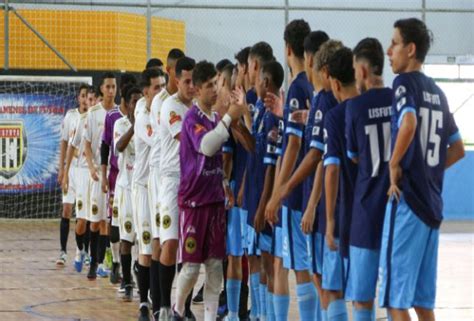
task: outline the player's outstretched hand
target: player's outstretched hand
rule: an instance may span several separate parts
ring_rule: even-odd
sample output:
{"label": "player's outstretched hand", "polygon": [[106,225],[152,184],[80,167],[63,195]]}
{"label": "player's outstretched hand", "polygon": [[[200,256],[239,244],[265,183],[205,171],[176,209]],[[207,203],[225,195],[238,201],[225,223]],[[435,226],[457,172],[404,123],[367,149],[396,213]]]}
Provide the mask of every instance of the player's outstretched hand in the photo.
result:
{"label": "player's outstretched hand", "polygon": [[99,178],[98,173],[96,168],[92,168],[91,170],[90,168],[90,172],[91,178],[95,181],[99,181]]}
{"label": "player's outstretched hand", "polygon": [[265,218],[264,211],[259,205],[259,209],[258,207],[257,212],[254,219],[254,227],[256,232],[258,233],[262,232],[265,227]]}
{"label": "player's outstretched hand", "polygon": [[307,123],[308,115],[308,110],[295,110],[291,115],[291,121],[296,123],[304,125]]}
{"label": "player's outstretched hand", "polygon": [[335,223],[334,219],[330,220],[327,220],[326,223],[326,231],[325,235],[326,243],[328,247],[331,251],[336,251],[338,248],[335,241],[334,234],[335,227]]}
{"label": "player's outstretched hand", "polygon": [[398,185],[402,177],[402,170],[399,164],[394,165],[390,163],[389,167],[390,177],[390,186],[387,194],[388,194],[389,197],[393,197],[399,202],[401,195],[401,191]]}
{"label": "player's outstretched hand", "polygon": [[59,184],[62,184],[64,173],[64,169],[62,168],[60,168],[58,173],[58,177],[57,180]]}
{"label": "player's outstretched hand", "polygon": [[227,113],[232,119],[232,121],[238,120],[242,116],[244,112],[246,107],[245,105],[235,104],[231,104],[227,112]]}
{"label": "player's outstretched hand", "polygon": [[307,208],[302,218],[301,225],[301,226],[303,233],[308,234],[312,233],[313,229],[313,226],[315,218],[315,209],[311,208]]}
{"label": "player's outstretched hand", "polygon": [[226,200],[226,209],[228,210],[235,206],[235,199],[232,191],[229,186],[227,186],[224,188]]}
{"label": "player's outstretched hand", "polygon": [[102,191],[103,193],[107,193],[108,191],[108,186],[107,181],[106,179],[102,179],[101,185]]}
{"label": "player's outstretched hand", "polygon": [[264,105],[274,114],[279,117],[283,117],[283,94],[284,93],[280,92],[280,96],[278,96],[273,93],[269,92],[264,99]]}
{"label": "player's outstretched hand", "polygon": [[278,210],[280,206],[280,203],[278,199],[274,196],[272,196],[267,204],[266,208],[265,209],[265,219],[269,224],[274,225],[278,223]]}
{"label": "player's outstretched hand", "polygon": [[239,105],[246,105],[246,98],[244,89],[240,86],[237,86],[232,92],[231,95],[232,99],[231,102]]}

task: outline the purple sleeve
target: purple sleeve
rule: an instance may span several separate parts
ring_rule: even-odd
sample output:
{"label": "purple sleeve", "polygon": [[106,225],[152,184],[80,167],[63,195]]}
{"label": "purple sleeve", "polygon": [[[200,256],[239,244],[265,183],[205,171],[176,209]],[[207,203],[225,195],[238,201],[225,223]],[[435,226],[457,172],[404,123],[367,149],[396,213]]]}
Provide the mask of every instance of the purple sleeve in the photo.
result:
{"label": "purple sleeve", "polygon": [[183,126],[185,129],[187,136],[188,134],[189,140],[190,148],[199,153],[200,153],[200,147],[201,141],[204,136],[208,131],[206,127],[202,123],[199,118],[193,115],[194,114],[189,114],[185,119]]}
{"label": "purple sleeve", "polygon": [[113,134],[113,128],[111,118],[109,114],[106,114],[104,126],[104,130],[102,140],[106,145],[111,146],[112,146]]}

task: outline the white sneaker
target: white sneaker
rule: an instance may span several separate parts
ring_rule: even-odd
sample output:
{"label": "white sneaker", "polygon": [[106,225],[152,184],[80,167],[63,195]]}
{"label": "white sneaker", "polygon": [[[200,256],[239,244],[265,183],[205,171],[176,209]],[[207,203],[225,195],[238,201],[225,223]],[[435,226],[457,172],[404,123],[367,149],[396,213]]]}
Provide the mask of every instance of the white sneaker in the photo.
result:
{"label": "white sneaker", "polygon": [[90,255],[86,252],[85,251],[84,264],[86,266],[90,266],[90,262],[91,258],[90,260]]}
{"label": "white sneaker", "polygon": [[59,266],[64,266],[66,262],[67,258],[67,253],[63,251],[61,251],[59,257],[56,261],[56,265]]}

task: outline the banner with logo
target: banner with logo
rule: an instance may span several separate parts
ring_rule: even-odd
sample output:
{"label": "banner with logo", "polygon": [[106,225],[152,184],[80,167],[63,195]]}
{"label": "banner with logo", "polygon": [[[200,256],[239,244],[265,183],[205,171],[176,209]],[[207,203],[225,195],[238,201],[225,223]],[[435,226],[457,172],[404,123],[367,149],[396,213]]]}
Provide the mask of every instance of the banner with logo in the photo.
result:
{"label": "banner with logo", "polygon": [[57,179],[61,124],[66,111],[77,106],[76,93],[79,83],[32,81],[4,81],[0,80],[0,193],[26,193],[40,191],[46,192],[57,190],[59,186]]}

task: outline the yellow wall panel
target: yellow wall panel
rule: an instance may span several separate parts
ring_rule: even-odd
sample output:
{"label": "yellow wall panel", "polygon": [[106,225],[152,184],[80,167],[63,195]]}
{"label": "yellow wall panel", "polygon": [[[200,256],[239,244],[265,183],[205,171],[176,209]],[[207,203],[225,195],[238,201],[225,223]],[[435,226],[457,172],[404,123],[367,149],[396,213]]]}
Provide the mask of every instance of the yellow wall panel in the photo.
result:
{"label": "yellow wall panel", "polygon": [[[142,71],[146,62],[146,16],[112,12],[34,10],[19,10],[20,14],[38,31],[69,61],[78,69],[87,70],[117,70]],[[10,11],[10,69],[67,69],[69,68]],[[152,18],[152,56],[161,58],[164,62],[168,51],[174,47],[185,49],[185,27],[183,22],[157,18]],[[0,67],[4,64],[3,14],[0,19]]]}

